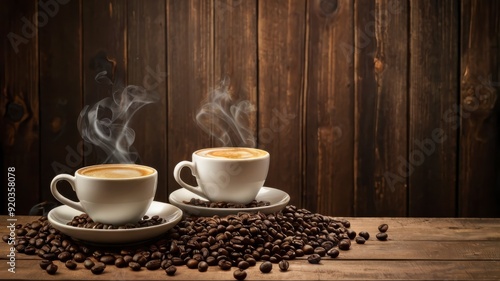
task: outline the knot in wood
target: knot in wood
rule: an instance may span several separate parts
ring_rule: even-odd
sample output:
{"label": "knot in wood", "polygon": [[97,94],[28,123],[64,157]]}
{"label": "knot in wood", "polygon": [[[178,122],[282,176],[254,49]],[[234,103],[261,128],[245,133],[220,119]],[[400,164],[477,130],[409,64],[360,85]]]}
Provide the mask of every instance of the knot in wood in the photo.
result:
{"label": "knot in wood", "polygon": [[24,115],[24,108],[23,106],[19,104],[14,102],[11,102],[7,104],[6,116],[11,120],[15,122],[17,122],[21,120]]}
{"label": "knot in wood", "polygon": [[320,5],[320,6],[321,11],[324,15],[331,16],[337,11],[338,7],[338,1],[336,0],[321,0]]}

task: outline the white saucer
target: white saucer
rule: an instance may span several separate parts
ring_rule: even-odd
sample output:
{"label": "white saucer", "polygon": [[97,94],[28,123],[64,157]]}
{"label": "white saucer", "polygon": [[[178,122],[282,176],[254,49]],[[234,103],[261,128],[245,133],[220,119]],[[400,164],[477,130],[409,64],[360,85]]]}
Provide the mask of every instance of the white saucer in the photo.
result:
{"label": "white saucer", "polygon": [[157,215],[166,220],[167,222],[157,225],[146,227],[127,229],[94,229],[82,228],[66,225],[66,223],[72,220],[75,216],[79,216],[82,212],[65,205],[57,207],[51,210],[48,215],[48,219],[52,226],[70,237],[80,240],[88,242],[110,244],[121,244],[142,241],[159,236],[175,226],[182,218],[183,213],[180,209],[170,204],[161,202],[153,201],[146,214],[150,217]]}
{"label": "white saucer", "polygon": [[290,200],[290,196],[285,192],[278,189],[267,187],[262,187],[256,197],[257,201],[269,201],[271,205],[251,208],[214,208],[198,206],[184,203],[184,201],[189,201],[194,198],[205,200],[206,199],[197,195],[186,189],[181,188],[171,193],[169,197],[169,202],[185,211],[187,213],[197,216],[211,216],[215,215],[224,216],[238,213],[239,212],[261,212],[267,214],[277,212],[284,208]]}

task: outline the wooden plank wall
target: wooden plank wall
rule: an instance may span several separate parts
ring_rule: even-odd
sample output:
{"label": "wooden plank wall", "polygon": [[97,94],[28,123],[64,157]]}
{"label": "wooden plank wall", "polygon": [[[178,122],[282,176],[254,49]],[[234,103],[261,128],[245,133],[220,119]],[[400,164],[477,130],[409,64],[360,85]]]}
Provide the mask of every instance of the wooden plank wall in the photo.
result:
{"label": "wooden plank wall", "polygon": [[[138,162],[155,167],[161,173],[156,200],[167,201],[170,193],[179,187],[171,175],[176,162],[190,158],[193,150],[220,144],[200,129],[195,122],[196,113],[211,91],[229,77],[231,97],[236,101],[249,100],[256,108],[246,121],[259,146],[272,154],[267,186],[283,189],[291,195],[291,203],[318,212],[339,216],[500,216],[500,136],[499,132],[500,42],[500,1],[461,0],[445,1],[345,0],[219,0],[207,1],[161,0],[147,1],[129,0],[83,1],[79,0],[23,1],[0,1],[0,30],[1,44],[0,157],[2,186],[6,185],[7,167],[16,167],[16,212],[24,215],[38,202],[54,200],[49,191],[50,180],[60,172],[72,173],[80,166],[102,162],[103,152],[83,142],[76,124],[83,108],[111,95],[112,87],[95,82],[96,73],[107,71],[106,76],[116,85],[137,85],[146,88],[156,101],[138,112],[131,124],[136,133],[134,146],[139,156]],[[61,187],[67,195],[71,194],[70,187]],[[4,190],[1,195],[5,203],[7,194]]]}

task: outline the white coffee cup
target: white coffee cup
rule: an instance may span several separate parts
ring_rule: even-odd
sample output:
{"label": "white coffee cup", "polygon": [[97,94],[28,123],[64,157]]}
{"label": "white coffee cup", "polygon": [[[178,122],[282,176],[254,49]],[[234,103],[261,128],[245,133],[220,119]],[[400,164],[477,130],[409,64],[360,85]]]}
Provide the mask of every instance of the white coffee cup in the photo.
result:
{"label": "white coffee cup", "polygon": [[[74,176],[63,174],[58,175],[51,181],[51,191],[53,195],[57,200],[66,205],[83,212],[87,213],[94,221],[107,224],[120,225],[128,223],[135,223],[141,219],[147,211],[153,201],[156,192],[158,172],[155,169],[147,166],[132,164],[103,164],[84,167],[76,171]],[[57,183],[62,180],[68,181],[76,193],[79,203],[67,198],[60,193],[57,188]]]}
{"label": "white coffee cup", "polygon": [[[196,194],[213,202],[226,202],[246,204],[254,200],[264,183],[267,176],[270,159],[269,153],[263,150],[253,148],[231,147],[221,147],[219,148],[207,148],[195,151],[192,155],[192,162],[188,161],[181,161],[175,166],[173,175],[176,181],[183,187]],[[193,186],[186,183],[181,179],[181,170],[185,167],[191,168],[192,175],[196,178],[198,186]]]}

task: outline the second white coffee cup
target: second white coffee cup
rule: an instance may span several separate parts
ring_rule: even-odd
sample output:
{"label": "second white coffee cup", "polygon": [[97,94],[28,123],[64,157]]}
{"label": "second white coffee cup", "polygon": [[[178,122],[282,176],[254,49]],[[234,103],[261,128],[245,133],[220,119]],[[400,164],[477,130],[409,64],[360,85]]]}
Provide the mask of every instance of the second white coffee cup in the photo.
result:
{"label": "second white coffee cup", "polygon": [[[207,148],[196,151],[192,154],[192,161],[181,161],[175,166],[173,175],[176,181],[183,187],[196,194],[213,202],[226,202],[246,204],[254,200],[264,183],[268,173],[270,158],[269,153],[263,150],[252,148],[241,148],[222,147],[218,148]],[[193,186],[184,182],[181,177],[181,171],[184,167],[188,167],[193,175],[196,179],[198,186]]]}

